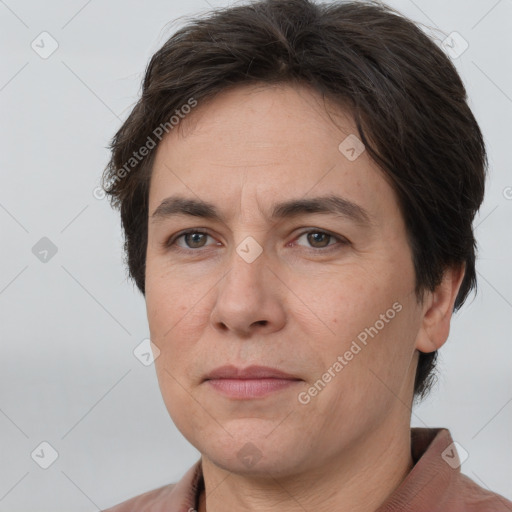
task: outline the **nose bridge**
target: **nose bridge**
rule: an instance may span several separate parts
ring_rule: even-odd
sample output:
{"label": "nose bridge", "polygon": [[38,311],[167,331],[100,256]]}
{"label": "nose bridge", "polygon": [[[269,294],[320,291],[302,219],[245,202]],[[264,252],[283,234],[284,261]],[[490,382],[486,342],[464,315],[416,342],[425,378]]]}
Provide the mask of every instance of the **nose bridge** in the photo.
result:
{"label": "nose bridge", "polygon": [[243,291],[250,291],[254,299],[256,295],[263,295],[265,292],[264,288],[266,279],[264,278],[265,268],[267,264],[267,256],[264,252],[260,244],[252,237],[245,237],[235,248],[232,252],[229,262],[230,268],[224,284],[224,288],[231,290],[237,295],[239,300],[247,295]]}

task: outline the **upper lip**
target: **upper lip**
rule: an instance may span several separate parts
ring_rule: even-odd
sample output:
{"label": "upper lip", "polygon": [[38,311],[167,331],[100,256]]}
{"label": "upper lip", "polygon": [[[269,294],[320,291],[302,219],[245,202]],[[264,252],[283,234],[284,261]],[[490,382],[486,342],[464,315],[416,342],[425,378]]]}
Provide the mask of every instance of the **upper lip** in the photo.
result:
{"label": "upper lip", "polygon": [[294,380],[301,380],[290,374],[272,367],[260,366],[254,365],[244,368],[239,368],[232,365],[227,365],[216,368],[206,375],[205,380],[220,379],[253,379],[272,378]]}

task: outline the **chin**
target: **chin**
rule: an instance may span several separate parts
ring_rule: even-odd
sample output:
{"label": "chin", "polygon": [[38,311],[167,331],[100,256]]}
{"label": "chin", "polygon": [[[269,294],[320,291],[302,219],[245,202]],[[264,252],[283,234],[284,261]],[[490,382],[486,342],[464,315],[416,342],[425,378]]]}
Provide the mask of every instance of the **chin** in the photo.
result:
{"label": "chin", "polygon": [[284,439],[276,435],[269,435],[268,427],[263,433],[256,433],[253,428],[249,430],[242,429],[235,432],[226,428],[234,436],[232,437],[224,431],[222,436],[209,436],[205,442],[195,446],[207,459],[217,466],[227,471],[242,475],[267,477],[271,476],[276,477],[290,475],[297,472],[307,454],[298,450],[298,446],[304,447],[304,442],[290,438]]}

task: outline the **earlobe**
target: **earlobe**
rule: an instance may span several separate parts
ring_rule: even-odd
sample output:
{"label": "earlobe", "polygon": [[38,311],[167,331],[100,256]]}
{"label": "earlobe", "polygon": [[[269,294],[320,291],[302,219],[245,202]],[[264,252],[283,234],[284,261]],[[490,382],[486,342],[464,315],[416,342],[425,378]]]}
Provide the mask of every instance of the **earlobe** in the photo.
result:
{"label": "earlobe", "polygon": [[441,282],[434,291],[427,292],[424,304],[424,312],[421,327],[417,339],[416,348],[420,351],[425,353],[432,352],[439,349],[446,341],[449,335],[451,318],[455,301],[465,273],[465,264],[446,269]]}

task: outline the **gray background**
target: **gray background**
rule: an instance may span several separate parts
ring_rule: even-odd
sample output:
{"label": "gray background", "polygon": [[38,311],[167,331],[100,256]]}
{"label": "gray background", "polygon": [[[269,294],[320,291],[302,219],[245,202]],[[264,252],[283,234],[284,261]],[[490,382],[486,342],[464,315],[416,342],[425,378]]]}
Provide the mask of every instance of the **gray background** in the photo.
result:
{"label": "gray background", "polygon": [[[144,300],[127,279],[122,260],[122,237],[117,213],[111,210],[107,200],[92,196],[108,157],[107,144],[136,101],[145,67],[151,55],[179,25],[166,24],[179,16],[203,12],[211,7],[228,5],[227,1],[65,1],[0,0],[0,106],[1,110],[0,197],[1,254],[0,259],[0,439],[2,456],[0,464],[0,511],[94,511],[178,479],[199,456],[175,428],[162,402],[153,366],[144,366],[132,352],[149,335]],[[428,400],[413,410],[413,426],[449,427],[455,440],[470,454],[461,469],[479,484],[512,499],[512,382],[511,371],[512,283],[511,264],[512,184],[510,143],[512,104],[512,80],[510,62],[512,51],[512,0],[453,1],[393,0],[389,4],[415,20],[440,29],[445,36],[456,30],[470,46],[454,60],[467,86],[471,104],[488,144],[491,174],[483,207],[475,222],[479,246],[479,294],[454,317],[449,342],[441,349],[439,383]],[[45,236],[59,251],[42,262],[31,250]],[[51,40],[38,36],[46,30],[60,46],[45,60],[31,48],[32,41],[49,51]],[[37,447],[45,440],[58,452],[58,459],[47,469],[42,469],[31,455],[42,464],[51,452]]]}

